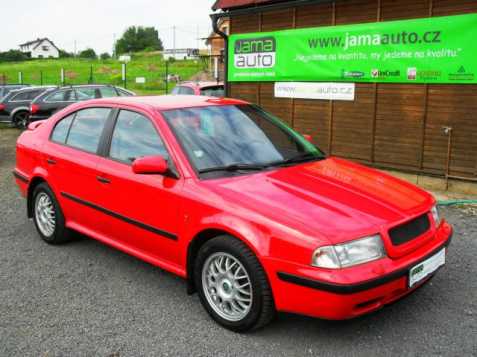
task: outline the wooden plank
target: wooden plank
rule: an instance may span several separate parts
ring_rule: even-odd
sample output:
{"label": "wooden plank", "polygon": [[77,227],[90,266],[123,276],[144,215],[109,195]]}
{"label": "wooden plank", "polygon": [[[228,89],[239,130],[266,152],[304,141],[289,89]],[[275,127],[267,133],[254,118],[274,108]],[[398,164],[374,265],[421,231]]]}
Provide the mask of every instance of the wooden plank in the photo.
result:
{"label": "wooden plank", "polygon": [[324,4],[319,4],[303,6],[296,7],[296,27],[299,28],[311,27],[328,26],[332,25],[332,19],[333,3],[326,3]]}

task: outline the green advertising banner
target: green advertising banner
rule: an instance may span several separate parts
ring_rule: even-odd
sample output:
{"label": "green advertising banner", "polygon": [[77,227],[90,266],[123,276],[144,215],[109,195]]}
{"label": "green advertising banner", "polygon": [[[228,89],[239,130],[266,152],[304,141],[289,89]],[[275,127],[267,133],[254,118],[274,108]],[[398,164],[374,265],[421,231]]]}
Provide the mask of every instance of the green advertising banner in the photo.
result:
{"label": "green advertising banner", "polygon": [[416,83],[477,83],[477,14],[455,16],[338,26],[286,30],[282,31],[231,35],[229,40],[228,81],[302,81],[363,82]]}

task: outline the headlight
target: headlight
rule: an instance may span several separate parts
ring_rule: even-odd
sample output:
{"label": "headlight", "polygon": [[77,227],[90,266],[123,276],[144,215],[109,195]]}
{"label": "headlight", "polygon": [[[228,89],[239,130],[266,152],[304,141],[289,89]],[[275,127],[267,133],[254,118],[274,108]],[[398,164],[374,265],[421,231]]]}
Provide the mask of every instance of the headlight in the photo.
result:
{"label": "headlight", "polygon": [[336,268],[343,268],[367,262],[381,258],[385,256],[385,252],[381,237],[380,234],[333,246],[320,247],[314,251],[312,259],[312,265],[317,267],[338,269]]}
{"label": "headlight", "polygon": [[438,205],[436,205],[432,207],[431,212],[432,215],[435,223],[437,227],[440,223],[440,219],[439,212],[437,206]]}

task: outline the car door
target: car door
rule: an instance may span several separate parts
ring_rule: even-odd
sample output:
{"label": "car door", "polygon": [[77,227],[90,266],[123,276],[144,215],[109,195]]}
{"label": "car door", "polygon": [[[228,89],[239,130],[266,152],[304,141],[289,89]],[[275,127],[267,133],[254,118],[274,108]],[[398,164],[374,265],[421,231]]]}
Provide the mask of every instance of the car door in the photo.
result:
{"label": "car door", "polygon": [[76,95],[73,89],[68,89],[66,90],[61,90],[53,93],[46,98],[42,103],[37,103],[41,106],[35,114],[42,116],[46,116],[48,117],[57,112],[65,108],[71,104],[76,102]]}
{"label": "car door", "polygon": [[104,157],[100,159],[98,170],[103,179],[100,192],[104,207],[109,213],[105,220],[105,233],[116,241],[139,253],[170,264],[177,264],[179,258],[177,245],[179,226],[180,192],[182,181],[174,177],[159,175],[143,175],[135,174],[132,170],[132,163],[135,158],[156,155],[161,155],[168,160],[171,170],[175,171],[171,157],[153,121],[145,115],[137,112],[121,109],[118,113],[110,139],[110,145],[106,150]]}
{"label": "car door", "polygon": [[86,108],[69,115],[57,122],[51,134],[50,139],[43,147],[43,159],[49,175],[48,180],[61,204],[64,214],[68,221],[76,227],[81,227],[90,231],[100,233],[102,229],[102,218],[94,208],[98,203],[98,192],[100,188],[98,180],[99,175],[97,168],[99,158],[98,154],[102,135],[112,111],[110,108]]}

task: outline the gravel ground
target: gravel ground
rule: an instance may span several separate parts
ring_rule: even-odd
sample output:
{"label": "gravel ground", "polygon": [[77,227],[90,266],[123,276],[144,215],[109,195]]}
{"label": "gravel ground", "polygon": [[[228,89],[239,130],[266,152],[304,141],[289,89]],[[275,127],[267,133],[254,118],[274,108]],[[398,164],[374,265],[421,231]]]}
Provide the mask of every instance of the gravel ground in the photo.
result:
{"label": "gravel ground", "polygon": [[365,317],[345,322],[331,322],[281,313],[269,327],[254,333],[239,335],[223,329],[210,320],[201,306],[197,296],[187,297],[185,282],[168,273],[92,240],[84,238],[63,246],[50,246],[42,242],[35,232],[33,225],[25,216],[25,203],[14,185],[11,173],[14,163],[14,141],[18,131],[0,128],[0,303],[0,356],[272,356],[340,356],[477,356],[477,218],[473,211],[450,208],[443,209],[444,216],[454,225],[456,232],[448,257],[448,263],[429,284],[404,300]]}

